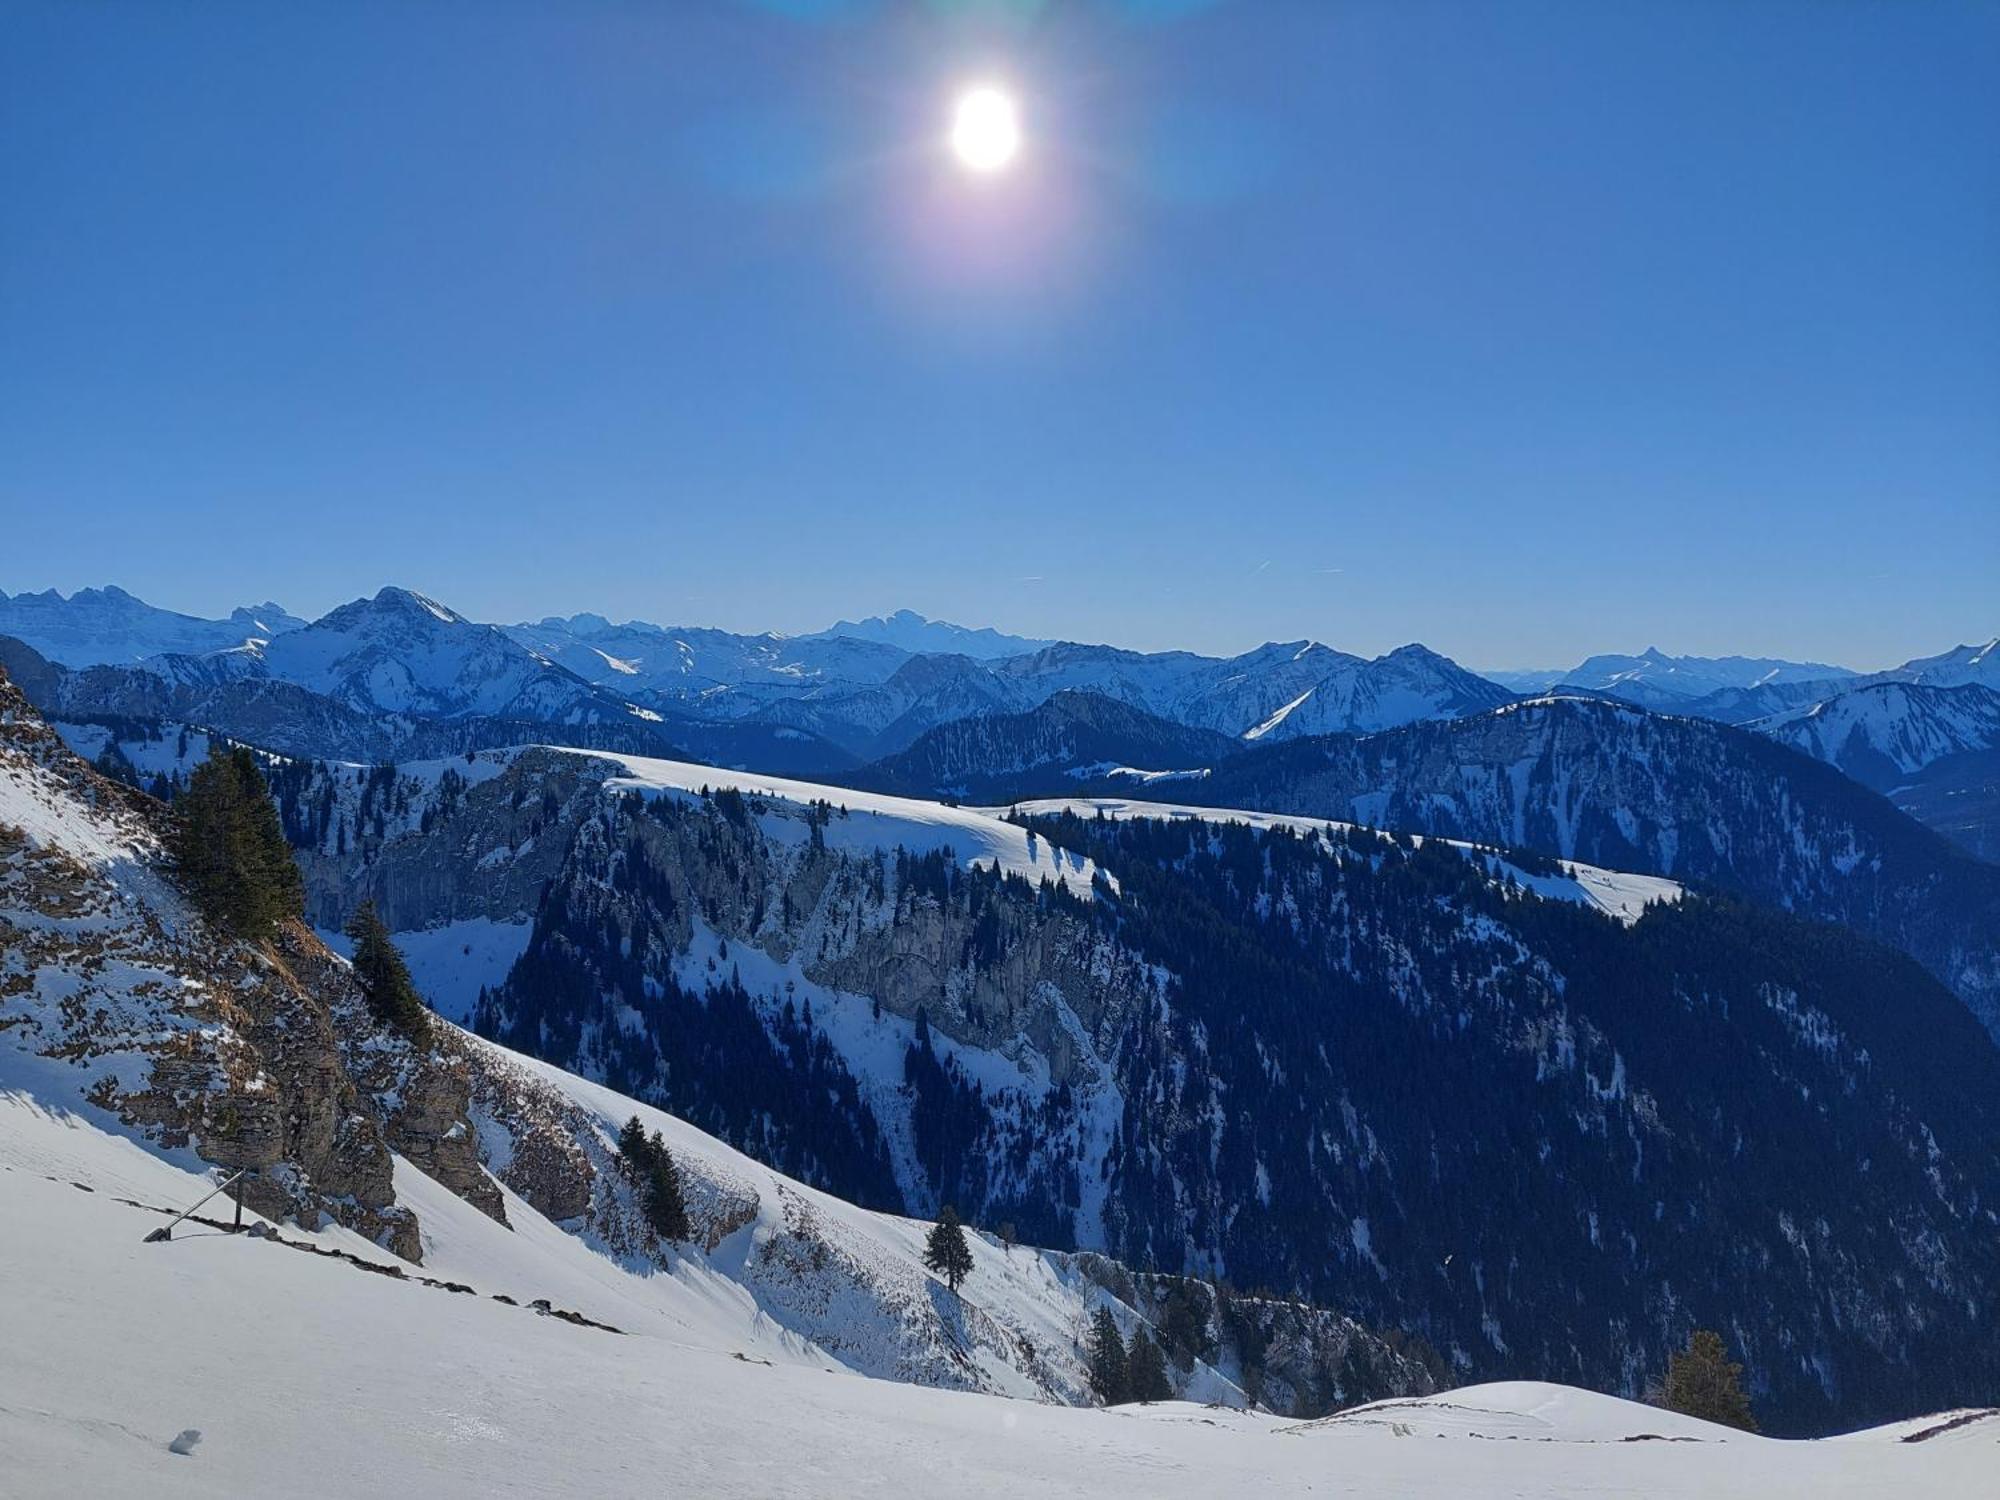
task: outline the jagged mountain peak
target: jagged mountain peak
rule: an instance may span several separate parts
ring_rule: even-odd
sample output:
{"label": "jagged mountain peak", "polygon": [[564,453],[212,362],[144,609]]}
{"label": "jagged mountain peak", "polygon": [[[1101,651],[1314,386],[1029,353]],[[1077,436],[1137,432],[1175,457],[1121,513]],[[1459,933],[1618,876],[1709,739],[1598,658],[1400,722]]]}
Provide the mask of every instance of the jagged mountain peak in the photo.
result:
{"label": "jagged mountain peak", "polygon": [[1884,676],[1936,685],[1952,685],[1971,682],[2000,686],[2000,636],[1983,643],[1968,643],[1931,657],[1914,659]]}
{"label": "jagged mountain peak", "polygon": [[80,589],[67,597],[53,587],[37,593],[0,594],[0,633],[19,639],[52,661],[71,667],[130,663],[165,655],[198,655],[240,646],[251,638],[271,638],[304,624],[274,603],[236,609],[224,619],[209,619],[153,606],[116,584]]}
{"label": "jagged mountain peak", "polygon": [[468,625],[473,623],[435,599],[405,587],[389,585],[383,587],[372,597],[359,598],[335,609],[314,623],[320,626],[337,625],[341,626],[378,617],[431,621],[441,625]]}

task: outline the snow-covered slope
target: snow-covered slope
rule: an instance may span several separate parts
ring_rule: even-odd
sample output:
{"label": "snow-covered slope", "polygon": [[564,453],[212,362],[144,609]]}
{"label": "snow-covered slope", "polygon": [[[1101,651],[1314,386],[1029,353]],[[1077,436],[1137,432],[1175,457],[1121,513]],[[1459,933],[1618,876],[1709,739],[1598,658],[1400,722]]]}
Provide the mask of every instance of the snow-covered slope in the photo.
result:
{"label": "snow-covered slope", "polygon": [[2000,689],[2000,636],[1981,644],[1962,645],[1932,657],[1914,659],[1884,675],[1895,679],[1936,686],[1950,686],[1973,683]]}
{"label": "snow-covered slope", "polygon": [[372,598],[345,604],[305,628],[273,641],[257,653],[263,672],[362,711],[444,717],[477,714],[562,723],[600,717],[621,707],[571,672],[516,644],[494,627],[473,623],[440,603],[402,588],[385,588]]}
{"label": "snow-covered slope", "polygon": [[997,664],[995,671],[1037,702],[1061,690],[1085,690],[1130,703],[1162,718],[1250,740],[1280,740],[1321,733],[1381,729],[1421,719],[1448,718],[1496,706],[1514,695],[1421,646],[1409,644],[1372,661],[1310,641],[1266,644],[1240,656],[1222,659],[1181,652],[1139,653],[1108,647],[1065,644]]}
{"label": "snow-covered slope", "polygon": [[1510,686],[1537,693],[1560,685],[1615,697],[1661,711],[1685,713],[1741,725],[1782,716],[1872,685],[1896,683],[1949,687],[1971,684],[2000,688],[2000,640],[1982,644],[1963,645],[1934,656],[1914,659],[1892,669],[1864,674],[1820,663],[1737,657],[1714,658],[1672,657],[1651,649],[1639,656],[1593,656],[1572,672],[1552,674],[1501,673]]}
{"label": "snow-covered slope", "polygon": [[[1923,1400],[1937,1406],[1978,1396],[1977,1336],[1960,1314],[1994,1279],[1990,1242],[1958,1215],[1995,1180],[1984,1104],[1995,1081],[1969,1015],[1910,965],[1860,943],[1710,900],[1674,900],[1676,882],[1598,875],[1567,750],[1534,708],[1495,715],[1499,764],[1549,765],[1551,799],[1579,836],[1552,859],[1356,833],[1353,794],[1300,810],[1339,822],[1232,827],[1227,812],[1186,828],[1043,814],[994,855],[965,842],[997,836],[976,810],[545,747],[281,786],[287,826],[304,831],[314,920],[331,927],[367,897],[432,969],[504,930],[518,961],[470,1012],[480,1034],[667,1109],[784,1173],[873,1207],[929,1216],[942,1203],[1027,1239],[1319,1298],[1376,1326],[1409,1329],[1470,1378],[1531,1372],[1628,1392],[1660,1365],[1685,1306],[1729,1306],[1744,1358],[1770,1381],[1766,1418],[1790,1432],[1900,1412],[1926,1366],[1913,1340],[1965,1340]],[[1748,764],[1690,759],[1681,732],[1726,733],[1593,700],[1589,736],[1663,725],[1638,758],[1712,788],[1770,761],[1865,802],[1840,773],[1748,733],[1726,732]],[[1824,1169],[1784,1188],[1793,1223],[1828,1223],[1805,1260],[1784,1251],[1761,1155],[1803,1134]],[[1535,1141],[1537,1208],[1486,1204],[1495,1140]],[[1037,886],[1052,845],[1115,876],[1117,898],[1063,900]],[[1926,1177],[1891,1178],[1918,1126],[1890,1097],[1920,1100],[1950,1204]],[[1537,1274],[1495,1291],[1494,1269],[1548,1224]],[[1876,1242],[1868,1225],[1916,1215],[1936,1241]],[[1749,1080],[1714,1111],[1701,1107],[1701,1080],[1719,1070]],[[1430,828],[1432,834],[1493,846],[1507,822]],[[1176,802],[1259,805],[1201,795],[1206,782],[1177,785]],[[1478,791],[1452,756],[1435,785]],[[1428,1273],[1451,1253],[1463,1287]],[[1393,1388],[1362,1384],[1336,1399],[1367,1400]],[[1309,1376],[1301,1416],[1326,1409]],[[1822,1288],[1840,1279],[1837,1326]],[[1379,1164],[1357,1183],[1349,1153]]]}
{"label": "snow-covered slope", "polygon": [[1412,832],[1429,832],[1716,886],[1782,909],[1848,924],[1903,948],[1928,966],[2000,1035],[2000,952],[1991,915],[2000,899],[2000,874],[1972,863],[1843,773],[1758,735],[1693,717],[1665,715],[1594,696],[1555,694],[1481,714],[1355,738],[1333,737],[1252,749],[1217,767],[1210,777],[1174,788],[1179,800],[1228,807],[1263,807]]}
{"label": "snow-covered slope", "polygon": [[1246,740],[1286,739],[1333,732],[1364,733],[1424,720],[1452,718],[1501,705],[1513,695],[1420,645],[1411,643],[1378,658],[1335,670],[1293,699],[1239,733]]}
{"label": "snow-covered slope", "polygon": [[[572,1264],[569,1238],[526,1217],[516,1233],[424,1203],[436,1281],[366,1273],[344,1258],[190,1225],[164,1245],[140,1242],[164,1217],[143,1207],[191,1202],[205,1184],[82,1121],[0,1093],[0,1249],[9,1336],[0,1348],[0,1484],[14,1494],[557,1495],[835,1496],[868,1493],[1201,1497],[1223,1494],[1422,1496],[1756,1497],[1895,1494],[1913,1500],[1978,1496],[2000,1460],[1992,1412],[1962,1412],[1832,1441],[1793,1443],[1744,1436],[1582,1391],[1534,1384],[1475,1387],[1422,1401],[1383,1403],[1308,1425],[1190,1404],[1084,1411],[832,1373],[777,1329],[755,1325],[727,1286],[678,1276],[604,1286]],[[283,1236],[379,1263],[381,1252],[348,1236]],[[609,1321],[622,1333],[535,1314],[535,1297]]]}
{"label": "snow-covered slope", "polygon": [[[1552,869],[1529,869],[1499,849],[1458,840],[1431,840],[1459,850],[1479,863],[1496,879],[1510,880],[1544,898],[1588,905],[1629,925],[1637,921],[1651,903],[1680,901],[1684,889],[1679,883],[1662,877],[1613,871],[1573,861],[1551,861]],[[1102,798],[1037,799],[994,811],[1032,817],[1070,813],[1080,817],[1178,819],[1238,823],[1260,828],[1283,827],[1311,833],[1344,832],[1359,825],[1331,820],[1239,809],[1205,807],[1134,799]],[[1413,842],[1424,843],[1424,837],[1416,834]]]}
{"label": "snow-covered slope", "polygon": [[252,639],[268,640],[306,624],[274,603],[239,608],[220,621],[191,616],[149,605],[117,586],[82,589],[66,598],[55,590],[0,596],[0,633],[26,642],[49,659],[70,666],[131,662],[164,653],[202,653],[239,646]]}
{"label": "snow-covered slope", "polygon": [[1901,776],[1920,770],[1950,755],[2000,748],[2000,690],[1972,682],[1951,686],[1896,682],[1871,684],[1746,726],[1839,767],[1865,784],[1887,790]]}
{"label": "snow-covered slope", "polygon": [[[731,791],[803,807],[825,803],[844,815],[826,823],[821,833],[828,848],[845,851],[890,851],[901,848],[915,854],[949,850],[964,866],[991,868],[1035,882],[1052,877],[1076,896],[1090,896],[1097,867],[1024,832],[993,814],[930,802],[666,760],[591,751],[573,752],[614,763],[624,772],[607,783],[608,789],[692,795],[707,789]],[[766,827],[782,829],[781,836],[793,842],[806,838],[807,827],[789,819]]]}
{"label": "snow-covered slope", "polygon": [[883,681],[908,659],[909,651],[888,643],[839,637],[789,637],[776,633],[740,634],[707,627],[662,626],[639,620],[616,625],[599,615],[581,614],[504,627],[504,633],[516,642],[559,663],[592,682],[624,693],[651,692],[666,700],[698,701],[718,690],[757,688],[796,692],[824,683],[863,685]]}
{"label": "snow-covered slope", "polygon": [[66,720],[176,720],[216,729],[248,743],[297,755],[375,760],[432,746],[513,743],[536,737],[529,726],[558,726],[566,736],[595,744],[672,749],[659,714],[579,676],[431,599],[400,588],[389,588],[337,608],[308,626],[225,650],[152,656],[135,665],[43,674],[41,684],[23,680],[46,710]]}

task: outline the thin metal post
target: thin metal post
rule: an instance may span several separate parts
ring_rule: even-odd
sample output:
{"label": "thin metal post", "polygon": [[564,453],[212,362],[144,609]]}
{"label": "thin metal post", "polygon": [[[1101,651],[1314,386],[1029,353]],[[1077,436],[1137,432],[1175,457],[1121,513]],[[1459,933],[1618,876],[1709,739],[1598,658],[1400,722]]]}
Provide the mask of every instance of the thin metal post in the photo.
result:
{"label": "thin metal post", "polygon": [[170,1241],[172,1230],[215,1196],[225,1191],[242,1177],[247,1169],[240,1169],[168,1223],[144,1236],[144,1243]]}

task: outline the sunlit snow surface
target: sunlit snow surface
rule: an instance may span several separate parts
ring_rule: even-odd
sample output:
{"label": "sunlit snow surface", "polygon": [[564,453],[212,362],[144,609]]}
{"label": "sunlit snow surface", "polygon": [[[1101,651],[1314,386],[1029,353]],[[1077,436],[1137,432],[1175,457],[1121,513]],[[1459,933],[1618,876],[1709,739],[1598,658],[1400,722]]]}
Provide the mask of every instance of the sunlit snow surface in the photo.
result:
{"label": "sunlit snow surface", "polygon": [[[342,1262],[194,1226],[167,1244],[140,1243],[159,1218],[118,1202],[190,1203],[205,1182],[77,1116],[52,1113],[0,1086],[0,1251],[8,1335],[0,1344],[0,1491],[10,1496],[77,1494],[804,1496],[909,1493],[1149,1497],[1236,1495],[1756,1497],[1897,1495],[1902,1500],[1981,1496],[2000,1467],[2000,1416],[1954,1413],[1830,1441],[1793,1443],[1745,1437],[1613,1398],[1536,1382],[1491,1385],[1372,1406],[1310,1424],[1181,1402],[1104,1412],[919,1387],[842,1372],[766,1322],[722,1272],[634,1278],[509,1197],[510,1233],[399,1163],[398,1184],[426,1223],[426,1273],[472,1285],[472,1296],[363,1273]],[[492,1300],[502,1290],[524,1302],[539,1295],[627,1329],[623,1336],[572,1325]],[[381,1262],[384,1252],[337,1231],[313,1237]],[[185,1457],[167,1446],[189,1428],[202,1434]]]}
{"label": "sunlit snow surface", "polygon": [[[1007,821],[1007,814],[1052,815],[1068,811],[1083,817],[1188,818],[1319,832],[1353,826],[1335,821],[1280,814],[1118,798],[1043,799],[988,809],[961,807],[701,765],[597,751],[565,751],[616,762],[626,773],[607,782],[611,788],[690,795],[706,788],[732,788],[745,794],[800,805],[822,800],[850,814],[832,821],[824,831],[828,846],[852,852],[902,847],[917,853],[949,848],[966,864],[993,867],[1036,881],[1051,875],[1077,895],[1088,895],[1096,868],[1091,860],[1056,848]],[[1559,875],[1535,875],[1507,861],[1499,851],[1460,841],[1436,840],[1484,859],[1495,875],[1507,875],[1539,896],[1590,905],[1630,924],[1652,903],[1678,901],[1684,888],[1676,881],[1564,861]]]}
{"label": "sunlit snow surface", "polygon": [[[1545,898],[1588,904],[1629,924],[1637,920],[1649,903],[1679,901],[1684,887],[1671,879],[1613,871],[1571,861],[1558,861],[1560,875],[1534,875],[1508,861],[1500,851],[1461,841],[1404,835],[1416,843],[1439,842],[1484,860],[1492,874],[1511,876],[1515,882]],[[1245,824],[1257,828],[1283,827],[1308,834],[1347,829],[1355,825],[1330,820],[1249,810],[1228,809],[1120,798],[1069,798],[1026,801],[993,813],[1011,811],[1028,816],[1056,816],[1067,812],[1086,819],[1100,815],[1117,819],[1184,819]]]}
{"label": "sunlit snow surface", "polygon": [[991,867],[1038,882],[1046,875],[1059,881],[1074,894],[1088,897],[1096,868],[1091,862],[1057,849],[990,812],[708,766],[598,751],[564,751],[616,762],[625,772],[606,783],[613,789],[697,795],[702,789],[733,789],[746,795],[802,805],[821,800],[849,814],[829,821],[823,832],[828,846],[846,853],[903,848],[918,854],[949,849],[966,866]]}

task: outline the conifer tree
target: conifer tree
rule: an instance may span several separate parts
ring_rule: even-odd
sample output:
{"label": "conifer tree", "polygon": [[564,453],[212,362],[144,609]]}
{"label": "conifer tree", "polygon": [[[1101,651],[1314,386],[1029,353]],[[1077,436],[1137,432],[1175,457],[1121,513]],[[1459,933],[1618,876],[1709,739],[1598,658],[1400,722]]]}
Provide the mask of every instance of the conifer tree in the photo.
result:
{"label": "conifer tree", "polygon": [[687,1241],[691,1233],[678,1167],[662,1135],[655,1130],[649,1138],[636,1114],[620,1129],[617,1145],[627,1173],[634,1183],[649,1226],[661,1239],[677,1243]]}
{"label": "conifer tree", "polygon": [[924,1257],[926,1266],[944,1279],[954,1294],[973,1266],[973,1259],[955,1208],[946,1204],[928,1238]]}
{"label": "conifer tree", "polygon": [[1095,1315],[1086,1351],[1087,1372],[1093,1391],[1103,1405],[1115,1405],[1130,1399],[1127,1350],[1114,1318],[1107,1308],[1100,1307]]}
{"label": "conifer tree", "polygon": [[647,1144],[646,1133],[636,1113],[621,1128],[618,1139],[618,1149],[630,1168],[636,1172],[644,1163]]}
{"label": "conifer tree", "polygon": [[354,976],[376,1017],[421,1045],[429,1042],[431,1029],[428,1009],[417,992],[406,965],[371,899],[359,905],[344,930],[354,944],[353,959]]}
{"label": "conifer tree", "polygon": [[1759,1430],[1741,1381],[1743,1365],[1729,1360],[1727,1348],[1718,1332],[1699,1328],[1691,1333],[1686,1349],[1672,1356],[1660,1395],[1660,1405],[1686,1415],[1755,1433]]}
{"label": "conifer tree", "polygon": [[656,1130],[647,1142],[647,1173],[644,1184],[644,1203],[649,1224],[663,1240],[679,1244],[688,1240],[691,1233],[677,1164],[662,1136]]}
{"label": "conifer tree", "polygon": [[175,801],[168,839],[169,853],[183,887],[205,919],[235,936],[255,940],[269,937],[280,921],[303,914],[304,886],[255,755],[244,747],[229,748],[216,741],[207,759],[193,770],[185,790]]}
{"label": "conifer tree", "polygon": [[1142,1327],[1135,1330],[1127,1355],[1127,1385],[1130,1399],[1143,1402],[1171,1399],[1173,1395],[1164,1355],[1159,1346]]}

